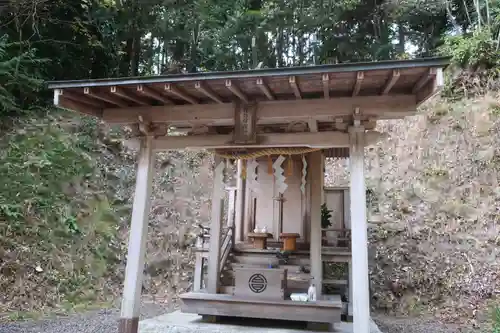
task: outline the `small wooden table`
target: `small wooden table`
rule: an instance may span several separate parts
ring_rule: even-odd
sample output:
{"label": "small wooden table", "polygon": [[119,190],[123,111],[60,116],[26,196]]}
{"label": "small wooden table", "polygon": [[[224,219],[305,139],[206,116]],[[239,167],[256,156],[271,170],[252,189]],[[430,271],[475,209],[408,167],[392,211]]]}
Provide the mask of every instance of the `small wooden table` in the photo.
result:
{"label": "small wooden table", "polygon": [[252,240],[254,248],[259,249],[267,249],[267,238],[271,237],[269,233],[249,233],[248,235],[248,239],[249,238]]}
{"label": "small wooden table", "polygon": [[300,235],[296,233],[281,233],[280,236],[283,240],[283,250],[286,251],[295,251],[296,249],[296,239],[300,237]]}

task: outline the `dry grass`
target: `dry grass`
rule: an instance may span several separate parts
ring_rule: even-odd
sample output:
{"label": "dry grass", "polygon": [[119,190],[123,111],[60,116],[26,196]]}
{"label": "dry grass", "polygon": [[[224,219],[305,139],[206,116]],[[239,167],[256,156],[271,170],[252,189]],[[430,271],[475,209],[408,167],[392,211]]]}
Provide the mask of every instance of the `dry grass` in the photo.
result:
{"label": "dry grass", "polygon": [[[366,162],[368,187],[375,199],[370,206],[369,219],[382,222],[373,225],[370,236],[372,246],[371,283],[374,307],[404,314],[417,314],[429,312],[455,322],[481,320],[489,300],[500,292],[498,259],[500,239],[499,212],[500,193],[498,188],[500,165],[500,145],[499,95],[488,96],[454,102],[435,100],[427,105],[417,116],[401,121],[381,123],[380,130],[391,134],[389,139],[368,150]],[[331,161],[328,166],[330,183],[347,184],[347,173],[341,162]]]}

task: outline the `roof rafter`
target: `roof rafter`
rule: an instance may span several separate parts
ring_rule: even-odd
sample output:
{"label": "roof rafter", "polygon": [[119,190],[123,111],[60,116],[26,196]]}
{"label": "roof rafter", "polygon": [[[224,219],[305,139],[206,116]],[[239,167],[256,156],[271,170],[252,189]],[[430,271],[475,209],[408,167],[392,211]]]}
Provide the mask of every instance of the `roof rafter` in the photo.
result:
{"label": "roof rafter", "polygon": [[214,101],[220,104],[221,104],[225,103],[219,98],[221,97],[218,96],[209,88],[203,83],[201,81],[197,81],[195,84],[195,89],[199,91]]}
{"label": "roof rafter", "polygon": [[78,103],[81,103],[89,105],[89,106],[102,109],[104,106],[102,102],[98,101],[95,100],[84,95],[79,95],[73,92],[61,89],[57,89],[56,88],[55,93],[64,98],[69,99]]}
{"label": "roof rafter", "polygon": [[396,69],[392,71],[390,76],[385,85],[384,88],[381,93],[383,95],[387,95],[398,80],[400,77],[400,71]]}
{"label": "roof rafter", "polygon": [[146,86],[139,84],[136,88],[137,92],[144,95],[152,98],[165,104],[172,104],[172,101],[159,93],[155,90]]}
{"label": "roof rafter", "polygon": [[294,76],[290,76],[289,78],[289,82],[290,86],[292,89],[296,98],[298,99],[302,99],[301,92],[298,86],[296,77]]}
{"label": "roof rafter", "polygon": [[414,86],[412,90],[412,93],[416,93],[421,89],[422,89],[427,82],[431,79],[436,77],[437,73],[437,68],[430,68],[425,72],[427,73],[423,74]]}
{"label": "roof rafter", "polygon": [[257,78],[256,83],[256,84],[262,92],[269,100],[275,100],[275,98],[273,94],[268,86],[262,78]]}
{"label": "roof rafter", "polygon": [[330,97],[329,79],[329,74],[326,73],[322,75],[322,81],[324,97],[325,99],[329,99]]}
{"label": "roof rafter", "polygon": [[103,92],[97,92],[92,89],[89,87],[85,87],[84,90],[84,94],[89,96],[90,97],[101,100],[114,105],[124,108],[128,107],[128,104],[124,101],[117,97],[107,93]]}
{"label": "roof rafter", "polygon": [[178,97],[192,104],[198,104],[198,101],[197,101],[192,97],[185,93],[179,90],[180,89],[174,86],[174,85],[170,83],[166,83],[164,86],[164,90],[169,93]]}
{"label": "roof rafter", "polygon": [[352,94],[353,97],[357,96],[359,93],[361,88],[362,82],[364,78],[364,72],[357,72],[356,77],[356,79]]}
{"label": "roof rafter", "polygon": [[140,105],[149,105],[150,103],[146,100],[142,98],[134,96],[132,92],[128,91],[127,92],[124,88],[117,86],[111,86],[110,88],[110,92],[120,97],[128,100]]}
{"label": "roof rafter", "polygon": [[248,103],[248,99],[246,95],[241,91],[239,87],[234,84],[233,84],[232,80],[227,79],[225,82],[225,84],[226,88],[239,98],[246,103]]}

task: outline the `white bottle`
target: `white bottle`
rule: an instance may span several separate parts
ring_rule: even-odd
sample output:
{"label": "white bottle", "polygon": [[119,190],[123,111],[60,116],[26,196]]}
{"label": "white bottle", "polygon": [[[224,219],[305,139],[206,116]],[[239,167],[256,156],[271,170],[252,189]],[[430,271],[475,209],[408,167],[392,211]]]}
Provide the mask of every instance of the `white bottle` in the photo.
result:
{"label": "white bottle", "polygon": [[259,229],[257,225],[254,230],[254,233],[259,233],[260,230]]}
{"label": "white bottle", "polygon": [[311,284],[308,289],[308,301],[315,302],[316,300],[316,288],[314,284],[315,283],[311,283]]}
{"label": "white bottle", "polygon": [[267,233],[267,228],[268,227],[264,226],[261,231],[263,233]]}

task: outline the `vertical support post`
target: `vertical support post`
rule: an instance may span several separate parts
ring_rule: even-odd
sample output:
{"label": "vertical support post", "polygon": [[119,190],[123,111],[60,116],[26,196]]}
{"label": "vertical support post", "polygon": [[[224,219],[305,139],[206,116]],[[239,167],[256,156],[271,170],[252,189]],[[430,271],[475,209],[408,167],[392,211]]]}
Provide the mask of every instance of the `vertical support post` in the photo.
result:
{"label": "vertical support post", "polygon": [[194,280],[193,291],[196,292],[200,291],[202,287],[203,273],[203,258],[201,252],[196,252],[196,259],[195,263]]}
{"label": "vertical support post", "polygon": [[[245,187],[244,210],[243,218],[244,222],[243,235],[243,240],[245,241],[249,232],[252,232],[253,228],[253,221],[255,217],[254,214],[254,200],[252,191],[248,184],[251,183],[247,181],[245,183]],[[248,161],[244,161],[246,164],[247,174],[248,172]]]}
{"label": "vertical support post", "polygon": [[349,230],[351,229],[350,214],[350,190],[348,189],[344,189],[343,194],[343,204],[344,214],[343,219],[344,221],[343,226],[344,228]]}
{"label": "vertical support post", "polygon": [[237,176],[236,185],[237,189],[236,196],[235,219],[235,241],[238,243],[243,241],[244,219],[245,195],[246,180],[243,177],[242,171],[243,169],[243,163],[247,162],[239,159],[237,162]]}
{"label": "vertical support post", "polygon": [[350,141],[350,211],[352,240],[351,244],[352,258],[352,266],[353,322],[353,331],[357,333],[369,333],[369,318],[370,314],[369,295],[368,247],[366,205],[366,193],[364,173],[364,150],[365,132],[362,126],[349,127]]}
{"label": "vertical support post", "polygon": [[310,217],[311,215],[310,240],[310,251],[311,273],[316,289],[316,293],[318,297],[322,294],[322,274],[321,241],[321,206],[323,202],[323,184],[324,178],[323,165],[323,155],[321,151],[311,152],[309,161],[311,180],[311,201],[310,199],[311,206]]}
{"label": "vertical support post", "polygon": [[351,317],[352,317],[353,313],[353,285],[352,276],[353,278],[352,260],[349,260],[348,265],[348,275],[349,273],[348,280],[348,316]]}
{"label": "vertical support post", "polygon": [[224,162],[216,158],[216,166],[214,176],[212,200],[211,215],[210,240],[209,248],[208,269],[208,274],[207,289],[208,293],[216,294],[219,290],[220,280],[220,269],[221,247],[221,238],[223,211],[224,178],[223,174],[224,166]]}
{"label": "vertical support post", "polygon": [[274,238],[274,240],[279,241],[280,237],[280,235],[282,232],[283,203],[284,199],[282,194],[280,193],[275,193],[274,197],[273,198],[273,227],[272,231]]}
{"label": "vertical support post", "polygon": [[[227,227],[233,227],[235,223],[235,210],[236,192],[236,188],[232,187],[228,189],[228,200],[227,221]],[[234,230],[233,233],[234,235]]]}
{"label": "vertical support post", "polygon": [[128,251],[124,285],[123,297],[121,305],[121,316],[119,324],[119,333],[137,333],[140,310],[140,301],[141,295],[148,226],[148,218],[150,210],[150,202],[155,154],[152,149],[152,144],[153,138],[149,136],[142,139],[138,160],[136,183],[129,238]]}

